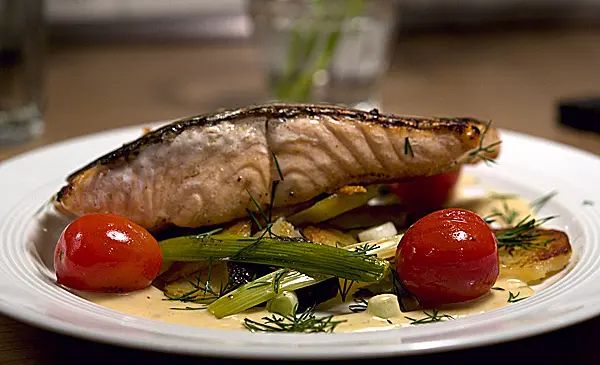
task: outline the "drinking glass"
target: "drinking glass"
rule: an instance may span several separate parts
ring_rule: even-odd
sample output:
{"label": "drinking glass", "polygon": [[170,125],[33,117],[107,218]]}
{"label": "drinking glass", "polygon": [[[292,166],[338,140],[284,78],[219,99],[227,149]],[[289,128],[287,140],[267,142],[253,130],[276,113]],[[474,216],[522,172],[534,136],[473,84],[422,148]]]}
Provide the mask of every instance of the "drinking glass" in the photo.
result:
{"label": "drinking glass", "polygon": [[42,110],[42,89],[44,42],[44,8],[42,0],[0,0],[0,145],[8,145],[26,141],[43,134],[44,124]]}
{"label": "drinking glass", "polygon": [[365,109],[380,107],[379,84],[388,66],[390,55],[390,45],[396,25],[396,1],[390,0],[249,0],[249,10],[254,28],[254,35],[259,47],[267,77],[266,83],[270,100],[284,102],[321,102],[338,104]]}

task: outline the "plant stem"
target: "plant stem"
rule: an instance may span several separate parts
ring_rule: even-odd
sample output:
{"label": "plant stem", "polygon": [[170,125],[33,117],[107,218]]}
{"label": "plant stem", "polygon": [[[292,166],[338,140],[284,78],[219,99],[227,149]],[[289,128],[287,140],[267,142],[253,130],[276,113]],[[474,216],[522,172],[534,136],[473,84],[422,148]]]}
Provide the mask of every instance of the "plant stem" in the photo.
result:
{"label": "plant stem", "polygon": [[247,237],[217,234],[208,236],[188,236],[173,238],[160,242],[163,258],[170,261],[201,261],[210,259],[214,260],[246,262],[293,269],[310,273],[329,275],[364,282],[376,282],[383,278],[389,267],[389,262],[373,257],[367,257],[344,249],[297,240],[281,238],[251,238]]}

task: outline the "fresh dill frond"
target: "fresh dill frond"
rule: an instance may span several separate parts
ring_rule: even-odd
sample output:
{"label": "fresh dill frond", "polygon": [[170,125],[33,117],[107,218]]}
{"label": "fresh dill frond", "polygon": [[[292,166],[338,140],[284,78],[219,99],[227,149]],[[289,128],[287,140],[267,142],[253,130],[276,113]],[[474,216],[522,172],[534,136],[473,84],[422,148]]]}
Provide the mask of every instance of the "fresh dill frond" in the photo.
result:
{"label": "fresh dill frond", "polygon": [[488,195],[488,196],[490,199],[497,200],[512,200],[517,199],[520,197],[519,196],[515,194],[497,193],[493,192]]}
{"label": "fresh dill frond", "polygon": [[284,269],[282,270],[276,274],[273,280],[273,289],[274,293],[279,294],[280,282],[290,271],[289,269]]}
{"label": "fresh dill frond", "polygon": [[199,310],[206,310],[207,308],[206,306],[202,307],[191,307],[187,306],[183,308],[173,307],[169,308],[172,310],[188,310],[192,311]]}
{"label": "fresh dill frond", "polygon": [[212,268],[213,262],[210,257],[206,281],[203,282],[199,272],[194,278],[196,280],[188,280],[188,282],[192,287],[192,289],[180,295],[172,295],[166,292],[164,294],[166,298],[163,300],[174,301],[179,301],[185,303],[194,303],[209,304],[229,292],[233,287],[233,282],[230,278],[224,285],[222,280],[218,291],[211,286],[212,274]]}
{"label": "fresh dill frond", "polygon": [[335,328],[346,320],[333,321],[334,315],[320,317],[316,317],[315,312],[315,308],[311,307],[299,315],[295,309],[291,315],[286,316],[273,314],[271,317],[262,317],[263,323],[246,318],[244,321],[244,326],[251,331],[256,332],[292,332],[306,333],[333,332]]}
{"label": "fresh dill frond", "polygon": [[366,311],[368,305],[368,301],[363,298],[359,298],[355,300],[355,304],[352,304],[348,307],[352,312],[357,313]]}
{"label": "fresh dill frond", "polygon": [[529,297],[518,297],[520,296],[520,292],[518,292],[515,294],[513,294],[510,290],[509,292],[509,296],[507,302],[510,303],[515,303],[528,298]]}
{"label": "fresh dill frond", "polygon": [[250,191],[246,189],[247,192],[252,202],[260,214],[264,221],[268,223],[269,221],[268,217],[265,213],[261,206],[258,202],[250,192]]}
{"label": "fresh dill frond", "polygon": [[[351,290],[355,282],[354,280],[349,281],[346,279],[342,279],[338,278],[338,282],[337,283],[338,287],[338,291],[342,300],[342,302],[345,302],[347,297]],[[340,282],[341,280],[343,283],[342,285]]]}
{"label": "fresh dill frond", "polygon": [[501,287],[493,287],[491,288],[492,290],[505,291],[505,289]]}
{"label": "fresh dill frond", "polygon": [[405,155],[406,155],[410,154],[412,158],[413,156],[414,158],[414,153],[411,145],[409,139],[409,137],[405,137],[404,150]]}
{"label": "fresh dill frond", "polygon": [[281,168],[280,167],[279,162],[274,152],[272,151],[271,150],[272,155],[276,168],[278,174],[281,181],[284,181],[284,179]]}
{"label": "fresh dill frond", "polygon": [[496,232],[496,237],[499,249],[506,249],[510,252],[516,248],[521,248],[526,249],[534,247],[542,247],[555,240],[553,239],[541,240],[545,233],[540,233],[535,229],[550,220],[557,217],[553,216],[539,219],[532,218],[528,215],[519,222],[513,227]]}
{"label": "fresh dill frond", "polygon": [[359,255],[367,257],[376,256],[376,254],[370,254],[369,252],[377,249],[381,247],[380,246],[376,244],[370,244],[367,242],[362,245],[355,247],[354,252],[355,252]]}
{"label": "fresh dill frond", "polygon": [[[502,210],[495,208],[492,210],[492,214],[484,218],[484,221],[489,221],[489,219],[497,217],[501,219],[505,224],[509,225],[513,224],[519,215],[518,211],[510,207],[509,206],[505,199],[502,205]],[[494,223],[494,220],[490,221]]]}
{"label": "fresh dill frond", "polygon": [[434,309],[431,313],[424,311],[425,317],[420,319],[410,318],[412,317],[405,316],[405,318],[411,321],[410,324],[413,325],[417,325],[438,322],[448,320],[452,320],[456,319],[452,316],[447,314],[440,314],[438,310]]}
{"label": "fresh dill frond", "polygon": [[552,191],[547,194],[541,197],[536,199],[530,203],[530,206],[533,211],[537,213],[538,212],[553,198],[559,193],[556,191]]}
{"label": "fresh dill frond", "polygon": [[594,201],[589,200],[585,199],[587,200],[583,200],[582,205],[587,206],[593,206],[595,204]]}
{"label": "fresh dill frond", "polygon": [[469,155],[472,160],[478,157],[482,160],[487,164],[496,163],[496,161],[484,155],[490,153],[495,153],[495,148],[500,145],[503,141],[498,141],[490,144],[486,146],[483,145],[484,141],[492,122],[490,121],[485,127],[481,135],[481,138],[479,143],[478,148],[470,152]]}

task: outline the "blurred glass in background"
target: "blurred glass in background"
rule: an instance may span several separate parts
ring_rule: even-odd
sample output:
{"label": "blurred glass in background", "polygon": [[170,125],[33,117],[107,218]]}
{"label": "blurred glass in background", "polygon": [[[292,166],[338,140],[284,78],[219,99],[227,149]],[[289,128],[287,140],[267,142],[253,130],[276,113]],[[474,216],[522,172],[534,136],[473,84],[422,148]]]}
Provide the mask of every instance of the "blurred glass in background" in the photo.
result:
{"label": "blurred glass in background", "polygon": [[380,106],[379,83],[388,66],[390,55],[390,45],[396,24],[395,0],[249,0],[248,5],[254,28],[254,34],[267,76],[268,97],[273,101],[288,102],[321,102],[339,104],[368,110]]}
{"label": "blurred glass in background", "polygon": [[25,141],[41,135],[44,129],[42,88],[44,44],[44,9],[42,0],[0,0],[0,145],[7,145]]}

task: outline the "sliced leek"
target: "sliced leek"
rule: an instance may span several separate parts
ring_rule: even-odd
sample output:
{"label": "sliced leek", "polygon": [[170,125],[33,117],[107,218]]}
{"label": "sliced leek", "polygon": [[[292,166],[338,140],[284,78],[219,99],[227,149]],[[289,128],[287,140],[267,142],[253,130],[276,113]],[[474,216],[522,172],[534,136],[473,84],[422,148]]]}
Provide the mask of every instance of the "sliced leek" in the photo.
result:
{"label": "sliced leek", "polygon": [[366,204],[371,199],[379,195],[380,189],[380,185],[372,185],[366,188],[367,192],[361,193],[357,192],[352,194],[336,193],[316,203],[312,206],[293,215],[287,218],[289,222],[296,226],[308,224],[313,224],[325,221]]}
{"label": "sliced leek", "polygon": [[161,241],[160,245],[164,259],[172,261],[201,261],[205,260],[245,262],[286,268],[316,274],[328,275],[363,282],[377,282],[388,272],[389,262],[373,257],[368,257],[349,250],[293,239],[271,238],[264,237],[259,238],[214,234],[215,235],[184,236]]}

